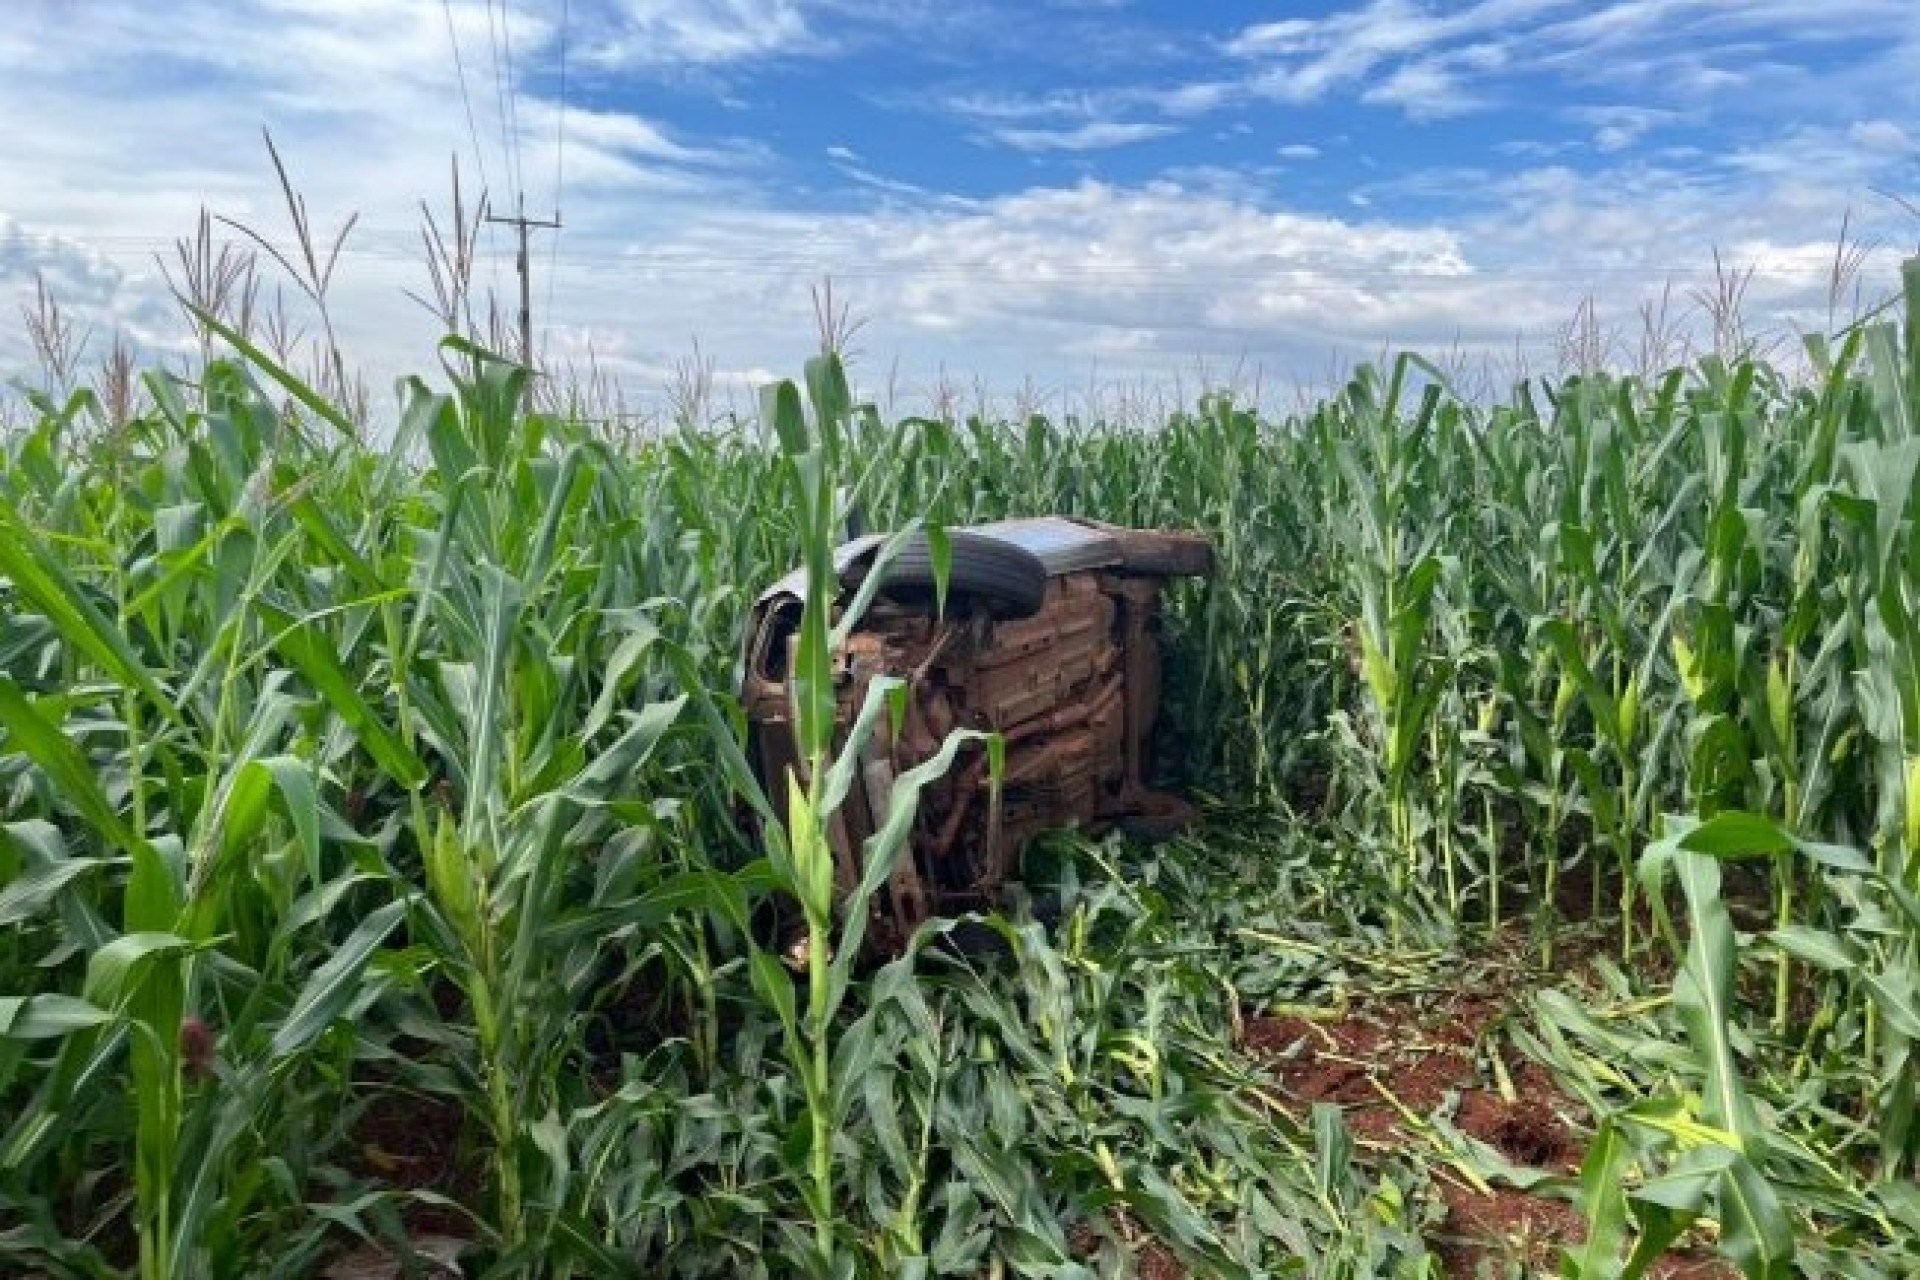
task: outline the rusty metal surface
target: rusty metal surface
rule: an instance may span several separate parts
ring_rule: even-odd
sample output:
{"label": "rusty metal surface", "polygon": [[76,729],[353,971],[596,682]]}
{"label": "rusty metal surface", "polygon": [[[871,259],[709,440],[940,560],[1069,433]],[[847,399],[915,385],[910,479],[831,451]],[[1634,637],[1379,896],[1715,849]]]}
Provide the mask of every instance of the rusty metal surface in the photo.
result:
{"label": "rusty metal surface", "polygon": [[[907,604],[881,594],[836,656],[837,712],[843,734],[878,675],[898,676],[907,682],[907,710],[896,736],[882,727],[864,753],[856,785],[829,828],[843,894],[857,881],[858,853],[885,813],[893,779],[933,755],[955,727],[998,732],[1005,742],[1005,766],[996,798],[984,749],[964,750],[950,772],[923,792],[912,837],[874,903],[870,935],[877,950],[897,949],[924,919],[994,906],[1025,842],[1046,830],[1073,825],[1094,830],[1125,822],[1163,828],[1180,822],[1186,806],[1149,788],[1146,770],[1160,693],[1160,661],[1153,630],[1166,575],[1209,572],[1212,556],[1204,539],[1190,534],[1145,533],[1051,518],[977,527],[972,532],[1003,538],[1041,556],[1051,572],[1043,604],[1032,616],[1004,620],[965,605],[939,619],[925,603]],[[789,580],[763,596],[750,621],[743,699],[752,728],[755,763],[764,783],[778,796],[786,771],[799,769],[784,673],[789,667],[796,605]]]}

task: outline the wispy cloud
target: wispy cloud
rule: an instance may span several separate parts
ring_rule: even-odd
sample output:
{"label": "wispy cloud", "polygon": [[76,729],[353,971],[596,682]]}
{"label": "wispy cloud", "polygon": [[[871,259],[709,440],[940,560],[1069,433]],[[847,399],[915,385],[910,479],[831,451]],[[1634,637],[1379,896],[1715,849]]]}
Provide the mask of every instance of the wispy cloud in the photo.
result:
{"label": "wispy cloud", "polygon": [[1848,130],[1848,138],[1858,146],[1877,152],[1899,156],[1911,155],[1916,149],[1916,141],[1903,127],[1888,119],[1877,118],[1855,122]]}
{"label": "wispy cloud", "polygon": [[590,62],[624,67],[674,65],[722,66],[775,56],[804,53],[821,45],[798,0],[617,0],[613,9],[598,21],[583,53]]}
{"label": "wispy cloud", "polygon": [[[1121,87],[1085,92],[1062,92],[1028,95],[972,91],[949,95],[939,101],[939,110],[980,127],[980,135],[1002,146],[1026,153],[1093,151],[1121,147],[1178,133],[1180,126],[1167,120],[1154,121],[1125,118],[1143,104],[1162,100],[1154,92],[1141,88]],[[1201,86],[1195,86],[1194,100],[1204,97]],[[1182,110],[1196,109],[1190,101]]]}
{"label": "wispy cloud", "polygon": [[1260,66],[1251,84],[1260,94],[1288,101],[1309,102],[1341,89],[1371,83],[1381,71],[1385,82],[1373,90],[1386,102],[1418,110],[1462,98],[1453,73],[1503,60],[1497,33],[1569,6],[1574,0],[1487,0],[1441,14],[1408,0],[1371,0],[1321,19],[1294,19],[1249,26],[1225,43],[1226,53]]}
{"label": "wispy cloud", "polygon": [[[1250,94],[1286,102],[1315,102],[1343,93],[1428,118],[1492,106],[1515,76],[1549,74],[1575,84],[1596,85],[1629,78],[1669,95],[1704,96],[1723,92],[1767,72],[1780,46],[1834,47],[1851,45],[1920,53],[1920,35],[1907,0],[1836,0],[1834,5],[1810,6],[1790,0],[1593,0],[1485,0],[1446,9],[1405,0],[1367,0],[1319,18],[1283,20],[1249,25],[1223,42],[1223,51],[1248,67],[1242,83]],[[1631,127],[1615,125],[1601,143],[1624,144]],[[1888,33],[1892,40],[1868,38],[1871,32]]]}
{"label": "wispy cloud", "polygon": [[1146,122],[1106,121],[1102,120],[1062,129],[1028,128],[1004,128],[993,130],[991,136],[1006,145],[1025,152],[1063,151],[1082,152],[1124,146],[1169,135],[1177,131],[1170,125]]}
{"label": "wispy cloud", "polygon": [[1042,94],[1026,94],[971,90],[944,96],[934,104],[944,112],[969,120],[987,122],[1021,122],[1086,118],[1098,114],[1112,105],[1110,93],[1089,91],[1060,91]]}
{"label": "wispy cloud", "polygon": [[883,175],[869,168],[863,157],[851,148],[836,144],[826,148],[826,154],[835,169],[859,185],[888,196],[918,201],[934,202],[951,199],[920,185]]}
{"label": "wispy cloud", "polygon": [[1466,114],[1483,105],[1482,99],[1472,92],[1445,60],[1436,58],[1409,62],[1398,67],[1363,95],[1364,101],[1398,107],[1414,120],[1431,120]]}
{"label": "wispy cloud", "polygon": [[1602,154],[1613,154],[1633,147],[1652,131],[1683,118],[1677,111],[1639,106],[1615,104],[1611,105],[1574,107],[1567,111],[1568,117],[1592,130],[1592,146]]}

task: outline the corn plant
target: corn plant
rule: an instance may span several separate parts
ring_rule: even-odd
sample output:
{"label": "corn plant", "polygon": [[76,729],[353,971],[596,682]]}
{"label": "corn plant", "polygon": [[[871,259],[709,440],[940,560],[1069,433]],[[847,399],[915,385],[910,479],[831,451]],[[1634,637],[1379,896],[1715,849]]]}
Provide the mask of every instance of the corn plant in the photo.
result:
{"label": "corn plant", "polygon": [[[1420,1172],[1350,1136],[1332,1113],[1286,1114],[1232,1033],[1250,1012],[1409,972],[1411,955],[1525,918],[1555,979],[1524,1042],[1593,1110],[1596,1130],[1579,1193],[1593,1230],[1567,1262],[1577,1275],[1642,1274],[1677,1239],[1713,1240],[1747,1275],[1911,1273],[1920,898],[1919,267],[1908,267],[1904,314],[1807,341],[1809,377],[1730,357],[1640,376],[1528,381],[1495,406],[1464,403],[1417,357],[1358,372],[1332,402],[1278,417],[1215,393],[1157,425],[981,411],[885,422],[829,356],[766,395],[758,421],[688,421],[655,437],[522,407],[519,369],[456,339],[439,380],[402,383],[385,443],[217,317],[195,316],[210,360],[190,378],[149,375],[140,397],[34,393],[0,471],[0,1270],[68,1275],[309,1275],[352,1243],[402,1250],[425,1219],[453,1219],[493,1274],[1078,1274],[1116,1270],[1144,1232],[1195,1273],[1421,1274]],[[1016,909],[983,926],[1006,954],[962,961],[944,925],[875,973],[861,968],[867,902],[909,836],[915,793],[961,753],[998,750],[964,734],[900,783],[880,833],[839,876],[827,834],[865,743],[886,730],[902,690],[879,680],[862,707],[839,706],[833,658],[881,575],[841,601],[830,555],[853,524],[899,533],[1050,512],[1208,531],[1220,572],[1168,594],[1168,764],[1215,803],[1202,830],[1148,855],[1121,843],[1051,842],[1063,918],[1050,931]],[[765,795],[743,756],[737,635],[757,590],[799,560],[810,571],[793,689],[803,768]],[[368,1165],[367,1102],[398,1095],[458,1116],[458,1152],[431,1186]],[[760,925],[775,899],[798,907],[798,982]],[[1617,962],[1567,947],[1602,930],[1619,941]]]}

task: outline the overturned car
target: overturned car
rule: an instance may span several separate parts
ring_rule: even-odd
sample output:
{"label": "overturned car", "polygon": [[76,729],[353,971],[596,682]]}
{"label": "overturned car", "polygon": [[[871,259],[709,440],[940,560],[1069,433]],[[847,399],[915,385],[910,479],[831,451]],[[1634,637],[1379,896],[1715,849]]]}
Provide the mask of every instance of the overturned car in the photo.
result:
{"label": "overturned car", "polygon": [[[994,791],[985,750],[970,750],[922,794],[912,836],[873,903],[868,939],[879,950],[898,949],[924,919],[994,907],[1028,839],[1047,829],[1122,827],[1152,835],[1176,829],[1188,818],[1188,805],[1149,786],[1150,743],[1159,707],[1161,671],[1155,624],[1166,579],[1212,572],[1212,548],[1199,534],[1128,529],[1050,516],[949,530],[949,572],[944,610],[936,602],[929,540],[917,535],[886,565],[874,601],[834,657],[838,725],[844,734],[878,676],[896,676],[907,684],[906,712],[896,734],[883,726],[863,752],[858,783],[832,819],[829,834],[841,894],[856,884],[860,850],[884,814],[893,778],[934,755],[956,727],[998,732],[1006,746],[1000,789]],[[786,772],[800,768],[789,685],[807,580],[800,570],[763,592],[749,617],[742,698],[751,725],[753,765],[771,795],[784,792]],[[874,568],[884,537],[868,536],[843,544],[834,557],[842,603]]]}

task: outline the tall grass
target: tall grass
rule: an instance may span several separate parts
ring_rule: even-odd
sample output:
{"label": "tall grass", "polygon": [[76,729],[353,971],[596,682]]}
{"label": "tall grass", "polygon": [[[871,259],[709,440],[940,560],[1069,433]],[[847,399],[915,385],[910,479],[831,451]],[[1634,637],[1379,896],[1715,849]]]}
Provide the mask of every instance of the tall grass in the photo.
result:
{"label": "tall grass", "polygon": [[[1913,1261],[1920,903],[1920,266],[1908,268],[1908,315],[1808,343],[1812,379],[1713,358],[1646,380],[1590,373],[1471,407],[1418,359],[1358,371],[1338,397],[1280,422],[1213,395],[1151,432],[1046,420],[880,419],[830,357],[768,394],[762,427],[686,428],[616,449],[588,420],[521,410],[523,370],[452,338],[442,386],[409,381],[387,446],[214,315],[200,319],[232,352],[191,381],[149,374],[143,411],[45,395],[0,460],[0,1089],[0,1258],[53,1275],[307,1275],[352,1235],[394,1240],[427,1210],[457,1219],[490,1274],[1074,1274],[1114,1266],[1143,1229],[1201,1274],[1417,1275],[1430,1265],[1404,1201],[1419,1172],[1358,1165],[1338,1121],[1277,1115],[1230,1040],[1241,1003],[1283,998],[1299,975],[1257,941],[1310,929],[1314,955],[1495,933],[1522,915],[1548,969],[1574,922],[1603,920],[1617,956],[1586,1003],[1543,995],[1526,1042],[1599,1111],[1580,1199],[1594,1226],[1573,1273],[1635,1274],[1698,1221],[1748,1275],[1896,1272]],[[809,598],[795,689],[805,777],[764,796],[741,755],[736,636],[754,591],[796,562],[820,571],[854,504],[875,528],[908,529],[1051,511],[1210,532],[1222,572],[1174,589],[1168,620],[1169,770],[1246,810],[1294,815],[1284,838],[1179,843],[1157,855],[1067,842],[1053,847],[1066,918],[1050,933],[1017,912],[997,922],[1008,957],[958,962],[935,929],[902,961],[863,977],[858,907],[911,829],[913,796],[968,740],[909,781],[839,911],[826,832],[860,746],[895,693],[882,682],[851,737],[832,733],[831,647],[853,618]],[[365,1101],[390,1095],[459,1110],[467,1149],[432,1186],[366,1171]],[[758,925],[773,898],[796,903],[808,935],[797,983]],[[1671,993],[1603,984],[1673,970]]]}

